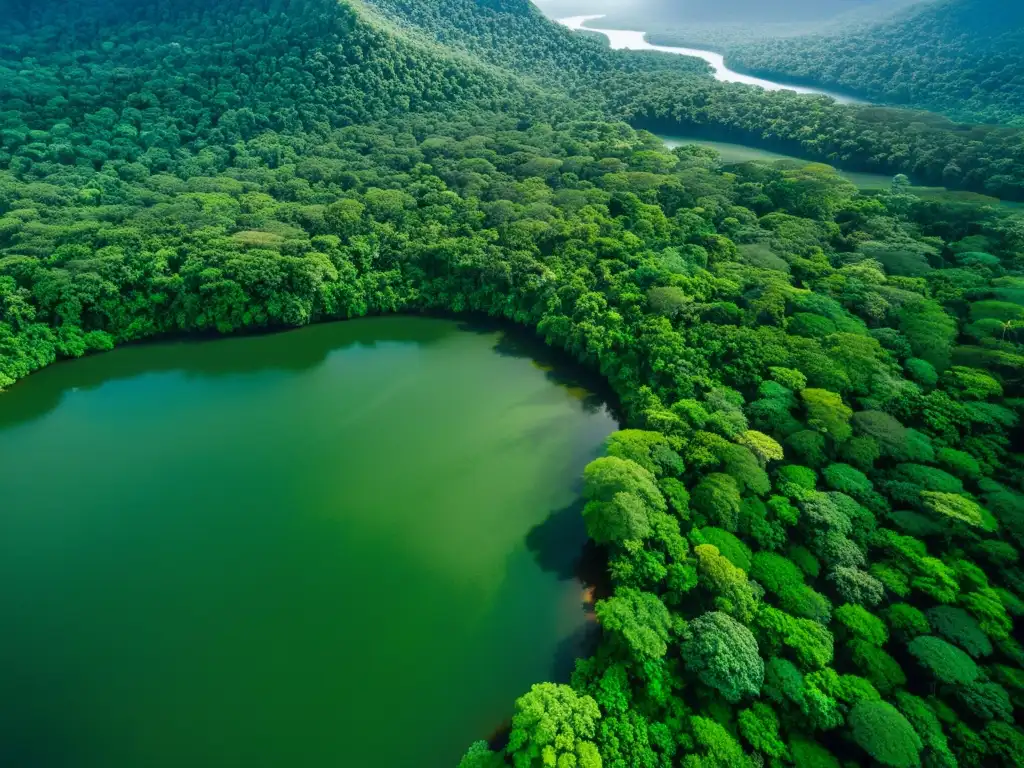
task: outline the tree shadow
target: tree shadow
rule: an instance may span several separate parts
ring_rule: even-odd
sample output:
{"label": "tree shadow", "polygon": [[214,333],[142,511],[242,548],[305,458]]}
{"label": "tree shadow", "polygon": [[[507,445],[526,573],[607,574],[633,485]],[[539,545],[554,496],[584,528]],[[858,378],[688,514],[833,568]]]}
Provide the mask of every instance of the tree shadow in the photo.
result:
{"label": "tree shadow", "polygon": [[543,571],[554,574],[562,581],[578,578],[583,559],[584,547],[587,540],[585,524],[582,515],[584,502],[581,497],[569,505],[553,512],[542,522],[533,527],[527,534],[525,541],[527,548]]}
{"label": "tree shadow", "polygon": [[[498,355],[530,359],[554,383],[575,393],[588,413],[607,408],[619,423],[623,422],[612,390],[600,376],[573,361],[563,352],[550,348],[528,328],[482,316],[458,317],[435,312],[421,316],[395,315],[320,323],[295,329],[266,328],[224,336],[213,332],[186,334],[178,338],[158,338],[121,346],[110,352],[55,363],[12,386],[0,399],[0,429],[37,419],[55,409],[69,391],[94,389],[108,382],[150,374],[178,372],[186,376],[217,377],[270,371],[299,372],[321,365],[333,351],[354,347],[368,349],[385,342],[427,345],[449,338],[456,331],[498,335],[493,348]],[[431,319],[449,322],[422,322]],[[457,319],[454,330],[450,322]]]}
{"label": "tree shadow", "polygon": [[321,365],[333,351],[355,348],[371,349],[382,343],[404,343],[425,346],[443,340],[458,331],[448,323],[411,320],[406,316],[387,316],[318,324],[296,329],[257,332],[227,336],[216,334],[194,334],[179,340],[154,340],[122,346],[110,352],[56,363],[17,383],[0,397],[0,429],[36,419],[55,409],[69,392],[95,389],[109,382],[151,374],[178,372],[187,377],[212,378],[275,371],[298,373]]}
{"label": "tree shadow", "polygon": [[[68,726],[68,721],[58,702],[72,701],[75,697],[74,684],[65,676],[53,669],[48,673],[35,669],[18,669],[5,662],[3,679],[4,687],[4,702],[0,706],[0,720],[3,724],[0,742],[0,766],[56,766],[76,764],[75,735]],[[15,634],[13,644],[4,646],[5,653],[10,652],[9,660],[29,657],[28,645],[35,643],[37,638]]]}
{"label": "tree shadow", "polygon": [[542,570],[555,575],[561,581],[574,580],[579,581],[583,591],[588,597],[588,609],[592,610],[593,601],[610,595],[607,551],[587,537],[582,511],[585,503],[581,497],[572,503],[553,512],[542,522],[532,528],[526,535],[526,547]]}
{"label": "tree shadow", "polygon": [[[588,621],[558,643],[552,658],[552,662],[549,673],[545,680],[558,683],[568,683],[574,670],[577,659],[590,657],[595,653],[600,642],[601,629],[596,621]],[[496,751],[502,751],[508,746],[512,725],[510,718],[502,722],[487,735],[486,740],[490,749]]]}
{"label": "tree shadow", "polygon": [[558,644],[553,655],[549,678],[552,682],[568,683],[574,670],[577,659],[590,657],[595,653],[600,640],[601,630],[600,625],[594,620],[588,620],[560,642]]}
{"label": "tree shadow", "polygon": [[594,413],[606,408],[621,425],[624,421],[618,399],[608,383],[598,372],[573,359],[566,351],[549,346],[533,329],[505,320],[473,315],[460,321],[459,330],[482,334],[497,334],[493,349],[499,356],[530,360],[554,384],[573,393],[587,412]]}

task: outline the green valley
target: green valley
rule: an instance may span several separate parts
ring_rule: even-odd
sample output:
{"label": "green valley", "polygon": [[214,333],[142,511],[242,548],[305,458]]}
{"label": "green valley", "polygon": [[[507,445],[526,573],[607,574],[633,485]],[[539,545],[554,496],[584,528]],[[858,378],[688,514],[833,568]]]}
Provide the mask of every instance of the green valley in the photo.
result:
{"label": "green valley", "polygon": [[879,103],[940,112],[956,120],[1024,126],[1024,83],[1021,72],[1024,43],[1024,8],[1007,0],[921,0],[898,4],[875,3],[824,21],[776,26],[754,24],[749,14],[737,15],[744,23],[734,24],[719,16],[702,24],[674,24],[644,27],[657,31],[651,38],[662,44],[706,42],[725,52],[730,66],[750,74],[779,77],[793,83],[836,89]]}
{"label": "green valley", "polygon": [[[15,0],[0,21],[0,390],[0,591],[12,622],[0,643],[4,691],[0,763],[43,767],[357,765],[480,768],[1010,767],[1024,764],[1024,566],[1024,214],[1004,202],[1024,201],[1024,129],[717,81],[703,60],[663,53],[620,51],[554,23],[526,0],[48,0]],[[669,147],[658,135],[700,138]]]}

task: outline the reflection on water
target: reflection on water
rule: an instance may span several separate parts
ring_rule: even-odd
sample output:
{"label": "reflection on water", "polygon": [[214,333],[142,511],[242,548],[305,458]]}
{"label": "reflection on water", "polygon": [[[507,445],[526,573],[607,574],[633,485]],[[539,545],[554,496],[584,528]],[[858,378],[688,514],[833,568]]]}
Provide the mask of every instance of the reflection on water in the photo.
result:
{"label": "reflection on water", "polygon": [[[0,395],[0,429],[40,417],[58,406],[65,394],[91,390],[107,382],[151,374],[175,372],[185,376],[218,377],[273,371],[297,373],[321,365],[334,350],[370,350],[391,343],[427,346],[446,339],[451,331],[442,324],[407,322],[405,318],[387,317],[374,319],[372,333],[368,333],[367,319],[327,323],[273,333],[224,337],[214,336],[199,340],[154,341],[120,347],[107,353],[58,362],[19,382]],[[527,359],[544,371],[550,381],[571,393],[591,412],[612,406],[614,399],[606,383],[597,375],[571,363],[562,352],[552,349],[528,329],[482,317],[460,320],[457,327],[460,331],[494,335],[493,350],[502,356]]]}

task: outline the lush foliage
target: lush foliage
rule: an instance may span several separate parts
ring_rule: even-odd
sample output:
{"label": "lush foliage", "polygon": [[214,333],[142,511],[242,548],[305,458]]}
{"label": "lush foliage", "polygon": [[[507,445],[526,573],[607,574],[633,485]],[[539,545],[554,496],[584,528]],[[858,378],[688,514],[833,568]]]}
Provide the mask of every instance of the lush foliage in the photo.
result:
{"label": "lush foliage", "polygon": [[901,14],[880,23],[803,36],[762,39],[728,48],[729,64],[744,70],[782,75],[793,80],[818,83],[859,94],[874,101],[934,110],[959,119],[1024,125],[1024,12],[1019,4],[1002,0],[940,0],[911,7]]}
{"label": "lush foliage", "polygon": [[[826,162],[854,171],[910,174],[917,183],[975,191],[1013,199],[1024,199],[1024,131],[992,126],[955,124],[940,115],[870,107],[843,106],[824,97],[808,98],[786,91],[768,92],[713,80],[702,60],[644,52],[612,53],[586,35],[572,35],[547,23],[535,11],[522,12],[527,0],[443,0],[430,4],[405,0],[379,0],[375,2],[403,24],[413,24],[432,38],[453,45],[550,86],[553,82],[570,90],[576,110],[588,105],[597,111],[658,132],[700,134],[713,139],[738,141]],[[792,7],[792,3],[759,3],[760,7]],[[663,3],[655,10],[655,17],[664,17],[663,9],[676,3]],[[625,14],[635,25],[636,13]]]}
{"label": "lush foliage", "polygon": [[600,768],[601,760],[592,741],[597,729],[597,723],[601,716],[596,702],[588,696],[579,696],[568,686],[544,683],[534,685],[530,692],[516,700],[508,749],[516,768],[530,768],[535,765],[570,766],[577,768]]}
{"label": "lush foliage", "polygon": [[[918,198],[899,177],[888,190],[863,195],[825,166],[747,164],[723,169],[716,153],[691,146],[669,151],[654,136],[593,116],[599,97],[572,110],[564,93],[546,93],[500,50],[484,63],[465,54],[492,16],[467,25],[454,50],[402,31],[357,4],[216,3],[117,7],[109,17],[82,6],[24,4],[14,44],[3,47],[5,107],[0,185],[0,387],[56,360],[165,334],[279,328],[387,312],[478,312],[526,325],[609,380],[628,423],[584,474],[586,528],[609,555],[609,592],[594,610],[603,632],[596,654],[579,662],[570,685],[541,684],[519,699],[503,754],[474,744],[463,766],[662,766],[829,765],[873,759],[889,764],[1018,765],[1024,754],[1014,710],[1024,698],[1024,651],[1014,635],[1014,619],[1024,611],[1024,527],[1019,418],[1024,402],[1024,222],[1000,208]],[[695,90],[724,100],[694,110],[729,109],[766,128],[784,107],[788,129],[827,145],[832,123],[853,115],[826,101],[719,88],[693,78]],[[635,100],[684,99],[679,72],[642,68],[630,74]],[[490,0],[489,11],[514,14],[518,4]],[[55,32],[74,12],[76,36]],[[545,23],[531,11],[523,26]],[[644,95],[643,83],[666,85]]]}

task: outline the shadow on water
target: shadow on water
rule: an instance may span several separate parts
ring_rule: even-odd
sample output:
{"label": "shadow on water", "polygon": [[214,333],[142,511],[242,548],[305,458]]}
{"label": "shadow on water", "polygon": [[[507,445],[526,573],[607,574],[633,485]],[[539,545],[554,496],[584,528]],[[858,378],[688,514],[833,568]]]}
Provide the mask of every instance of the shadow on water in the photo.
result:
{"label": "shadow on water", "polygon": [[498,334],[493,350],[501,356],[525,359],[529,359],[544,373],[548,380],[576,394],[586,412],[593,413],[607,408],[618,423],[623,422],[617,398],[606,380],[599,374],[576,361],[565,351],[551,347],[534,331],[522,326],[484,316],[475,316],[460,322],[459,329],[482,334]]}
{"label": "shadow on water", "polygon": [[153,341],[123,346],[110,352],[56,363],[18,383],[0,397],[0,429],[39,418],[57,407],[67,392],[78,390],[91,390],[110,382],[151,374],[176,373],[189,377],[213,378],[273,371],[300,372],[321,365],[334,350],[354,348],[371,349],[382,343],[403,343],[426,345],[448,338],[457,331],[451,324],[392,316],[355,321],[328,323],[277,332],[229,336],[210,335],[172,341]]}
{"label": "shadow on water", "polygon": [[541,569],[556,576],[561,581],[576,580],[580,590],[580,605],[587,620],[559,643],[553,655],[551,670],[547,679],[560,682],[569,681],[576,659],[590,656],[596,648],[600,631],[594,616],[594,605],[597,600],[608,597],[611,593],[606,550],[587,538],[582,511],[585,502],[581,499],[551,513],[546,520],[530,529],[525,539],[528,550]]}
{"label": "shadow on water", "polygon": [[[572,607],[562,603],[561,616],[548,616],[541,612],[533,618],[535,622],[555,621],[560,623],[568,618],[573,624],[555,646],[547,662],[547,673],[536,681],[569,682],[577,660],[595,654],[601,635],[601,629],[595,618],[594,605],[596,601],[610,595],[611,587],[608,572],[607,552],[588,538],[583,514],[582,477],[573,488],[574,501],[550,512],[546,518],[528,531],[524,540],[527,553],[535,566],[563,582],[572,582],[577,601]],[[507,746],[511,729],[511,721],[507,719],[488,733],[486,739],[491,749],[500,750]],[[568,473],[579,473],[581,458],[584,463],[602,454],[603,446],[587,451],[587,456],[574,456],[563,470]],[[513,569],[525,567],[517,555],[510,558],[506,582],[512,584],[517,581],[511,576]],[[530,347],[524,346],[508,347],[517,353]]]}
{"label": "shadow on water", "polygon": [[60,725],[51,718],[45,723],[32,722],[26,725],[24,716],[18,723],[18,729],[12,733],[5,733],[5,738],[0,741],[0,764],[7,766],[58,765],[73,765],[73,756],[64,745],[72,740],[56,737],[54,727]]}
{"label": "shadow on water", "polygon": [[545,572],[553,574],[561,580],[575,579],[590,596],[599,598],[607,595],[607,552],[588,538],[583,512],[584,508],[582,468],[605,453],[605,441],[586,449],[585,454],[568,457],[561,473],[575,478],[571,490],[574,501],[550,512],[546,518],[528,531],[525,537],[525,546],[537,565]]}
{"label": "shadow on water", "polygon": [[561,682],[568,682],[574,670],[577,659],[585,659],[591,656],[596,652],[600,639],[601,630],[596,621],[587,621],[559,643],[553,656],[550,679]]}
{"label": "shadow on water", "polygon": [[[45,673],[33,668],[31,673],[8,664],[9,669],[0,670],[0,687],[9,703],[15,703],[14,718],[6,719],[11,712],[3,711],[4,719],[0,720],[0,766],[68,766],[77,764],[74,746],[76,735],[65,720],[53,717],[53,701],[71,701],[73,685],[57,666]],[[0,659],[19,659],[31,657],[30,645],[40,641],[31,633],[8,632],[0,643]]]}
{"label": "shadow on water", "polygon": [[582,497],[569,505],[553,512],[541,523],[535,526],[527,533],[525,541],[527,548],[540,568],[546,572],[554,574],[561,580],[577,578],[585,582],[579,575],[584,553],[584,544],[587,540],[585,526],[582,514],[584,503]]}
{"label": "shadow on water", "polygon": [[541,523],[535,526],[527,533],[525,541],[527,548],[540,568],[564,581],[574,579],[580,582],[582,591],[591,591],[599,598],[606,594],[607,568],[607,556],[604,550],[587,537],[582,512],[585,500],[579,498],[571,504],[553,512]]}
{"label": "shadow on water", "polygon": [[[551,669],[546,680],[563,683],[568,683],[574,670],[577,659],[590,657],[595,653],[599,644],[601,632],[599,625],[593,621],[588,621],[559,642],[554,652]],[[485,739],[490,749],[497,751],[503,750],[508,746],[512,724],[510,719],[503,722],[488,734]]]}

